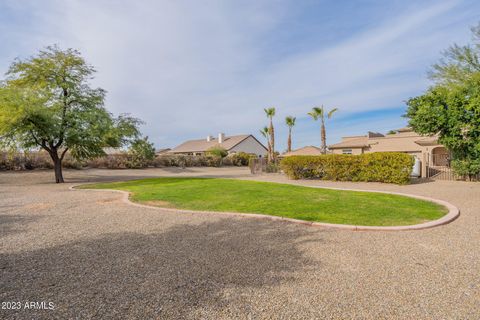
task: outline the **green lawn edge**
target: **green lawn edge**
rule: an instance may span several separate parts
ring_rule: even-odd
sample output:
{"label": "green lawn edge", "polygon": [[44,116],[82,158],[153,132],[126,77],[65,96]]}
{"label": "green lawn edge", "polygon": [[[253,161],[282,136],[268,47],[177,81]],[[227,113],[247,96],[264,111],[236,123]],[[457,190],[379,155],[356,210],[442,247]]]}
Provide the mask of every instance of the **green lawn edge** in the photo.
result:
{"label": "green lawn edge", "polygon": [[135,202],[163,207],[200,211],[229,212],[272,215],[314,222],[369,226],[402,226],[413,225],[438,219],[448,213],[448,208],[433,202],[400,195],[396,195],[377,192],[351,191],[308,187],[281,183],[219,178],[167,177],[160,177],[125,181],[87,184],[76,187],[82,189],[108,189],[128,191],[131,195],[130,199]]}

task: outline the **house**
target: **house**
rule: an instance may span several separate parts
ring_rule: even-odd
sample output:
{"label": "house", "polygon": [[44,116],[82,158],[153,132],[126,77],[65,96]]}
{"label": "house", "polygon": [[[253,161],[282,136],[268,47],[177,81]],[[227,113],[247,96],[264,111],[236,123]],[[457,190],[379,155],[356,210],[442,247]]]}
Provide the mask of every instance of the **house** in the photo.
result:
{"label": "house", "polygon": [[172,149],[167,153],[191,155],[204,155],[210,148],[219,146],[227,150],[229,154],[240,152],[243,152],[256,155],[259,157],[264,157],[267,153],[267,148],[252,135],[247,134],[243,135],[225,136],[225,133],[219,133],[216,139],[209,135],[205,139],[191,140],[187,141]]}
{"label": "house", "polygon": [[300,155],[321,155],[321,149],[317,147],[313,146],[304,146],[306,147],[299,148],[295,150],[288,152],[282,154],[281,157],[295,156]]}
{"label": "house", "polygon": [[445,147],[438,143],[438,136],[422,136],[415,132],[410,127],[404,127],[386,135],[374,132],[368,132],[367,135],[343,137],[341,142],[328,147],[333,154],[359,154],[375,152],[400,152],[409,154],[414,156],[422,162],[422,177],[426,171],[426,166],[445,166],[449,165],[449,153]]}
{"label": "house", "polygon": [[160,155],[168,153],[171,149],[169,148],[160,148],[162,149],[157,149],[155,152],[155,153],[157,156]]}

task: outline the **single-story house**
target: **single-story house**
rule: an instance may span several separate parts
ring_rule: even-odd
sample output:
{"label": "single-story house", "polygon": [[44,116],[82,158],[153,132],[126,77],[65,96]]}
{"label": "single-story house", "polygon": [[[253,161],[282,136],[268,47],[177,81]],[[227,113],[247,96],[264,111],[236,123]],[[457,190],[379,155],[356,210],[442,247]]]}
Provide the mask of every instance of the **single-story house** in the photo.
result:
{"label": "single-story house", "polygon": [[162,149],[157,149],[155,152],[155,153],[157,156],[160,155],[167,153],[172,149],[170,148],[160,148]]}
{"label": "single-story house", "polygon": [[209,135],[205,139],[191,140],[187,141],[167,152],[171,154],[200,155],[204,155],[210,148],[218,146],[224,148],[230,154],[241,152],[257,155],[259,157],[264,157],[267,153],[267,148],[252,135],[248,134],[241,135],[227,136],[220,132],[216,138]]}
{"label": "single-story house", "polygon": [[313,146],[307,146],[293,150],[289,152],[286,152],[281,155],[281,157],[295,156],[300,155],[321,155],[321,149],[317,147]]}
{"label": "single-story house", "polygon": [[425,171],[425,166],[446,166],[450,159],[448,150],[443,145],[439,144],[437,136],[422,136],[415,132],[409,127],[394,130],[394,132],[386,135],[374,132],[368,132],[367,135],[342,137],[342,142],[328,146],[331,153],[338,154],[359,154],[375,152],[399,152],[411,154],[422,162],[422,176]]}

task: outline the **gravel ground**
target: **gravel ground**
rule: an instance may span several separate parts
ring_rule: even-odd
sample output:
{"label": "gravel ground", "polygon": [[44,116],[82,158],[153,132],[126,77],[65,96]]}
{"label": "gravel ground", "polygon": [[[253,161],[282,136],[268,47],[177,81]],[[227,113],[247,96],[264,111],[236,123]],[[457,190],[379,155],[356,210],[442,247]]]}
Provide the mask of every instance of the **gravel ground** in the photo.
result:
{"label": "gravel ground", "polygon": [[[312,181],[288,181],[281,175],[250,176],[247,170],[241,168],[195,169],[104,170],[66,171],[67,184],[61,185],[51,184],[53,172],[0,173],[0,300],[3,308],[9,306],[4,302],[21,301],[22,310],[0,310],[0,319],[58,318],[189,319],[273,318],[286,319],[480,319],[480,183],[452,182],[434,182],[401,186],[359,183],[339,183]],[[215,214],[183,214],[130,206],[122,202],[120,193],[67,190],[72,183],[126,179],[163,175],[186,176],[217,176],[274,181],[310,185],[396,191],[427,196],[448,201],[460,208],[461,216],[451,224],[427,230],[400,232],[357,232],[311,227],[283,222]],[[53,302],[54,310],[25,309],[24,303],[31,302]]]}

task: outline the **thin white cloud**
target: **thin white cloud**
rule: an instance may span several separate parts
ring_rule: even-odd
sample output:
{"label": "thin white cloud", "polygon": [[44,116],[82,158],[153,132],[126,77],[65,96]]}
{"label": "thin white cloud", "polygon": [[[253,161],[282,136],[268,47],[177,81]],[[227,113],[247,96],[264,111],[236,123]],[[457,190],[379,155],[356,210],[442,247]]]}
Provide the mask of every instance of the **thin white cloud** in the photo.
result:
{"label": "thin white cloud", "polygon": [[[28,26],[13,30],[15,36],[8,37],[8,52],[0,49],[1,57],[11,58],[12,52],[25,56],[46,45],[57,43],[61,46],[78,48],[99,71],[95,83],[109,91],[107,105],[114,112],[129,112],[144,119],[147,123],[144,130],[158,146],[172,146],[186,138],[201,137],[221,131],[228,133],[256,133],[265,122],[263,108],[274,104],[278,109],[278,123],[288,113],[302,118],[313,105],[322,104],[339,106],[344,116],[350,113],[401,106],[405,99],[424,90],[427,85],[425,77],[426,67],[438,57],[438,52],[451,42],[467,35],[467,21],[455,9],[460,1],[442,1],[421,7],[417,5],[405,5],[403,10],[378,17],[378,22],[364,30],[353,30],[350,36],[326,47],[320,44],[307,52],[294,52],[286,56],[275,55],[275,48],[264,41],[281,28],[289,28],[281,22],[288,20],[294,1],[250,1],[232,2],[219,0],[199,1],[92,1],[52,1],[42,1],[41,7],[36,1],[22,2],[11,1],[6,4],[15,12],[28,12],[30,21]],[[317,143],[317,131],[312,131],[310,140],[307,132],[303,133],[302,142],[308,144]],[[279,126],[278,134],[285,135],[284,128]],[[333,129],[332,138],[341,135]],[[0,67],[6,68],[5,60]]]}

